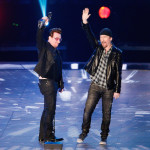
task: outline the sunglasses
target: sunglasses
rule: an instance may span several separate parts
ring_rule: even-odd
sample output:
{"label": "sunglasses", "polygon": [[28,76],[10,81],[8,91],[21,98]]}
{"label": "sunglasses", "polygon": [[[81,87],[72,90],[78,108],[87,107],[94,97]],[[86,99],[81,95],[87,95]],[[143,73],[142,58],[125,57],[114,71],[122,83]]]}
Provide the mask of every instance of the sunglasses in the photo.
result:
{"label": "sunglasses", "polygon": [[63,38],[53,38],[57,41],[60,41],[61,43],[62,39]]}

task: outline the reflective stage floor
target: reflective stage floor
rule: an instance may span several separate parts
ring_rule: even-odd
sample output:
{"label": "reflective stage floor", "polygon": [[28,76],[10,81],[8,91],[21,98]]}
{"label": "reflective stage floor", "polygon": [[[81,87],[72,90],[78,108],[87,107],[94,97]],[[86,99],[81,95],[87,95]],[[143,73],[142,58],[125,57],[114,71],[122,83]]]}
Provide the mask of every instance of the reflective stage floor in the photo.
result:
{"label": "reflective stage floor", "polygon": [[[91,128],[88,136],[82,144],[77,144],[76,142],[77,138],[81,131],[81,128],[83,112],[88,90],[90,84],[90,80],[88,74],[84,70],[80,69],[79,70],[63,69],[63,73],[65,85],[65,89],[63,93],[57,95],[57,106],[55,119],[56,137],[64,137],[63,146],[63,150],[150,150],[150,76],[150,70],[133,69],[123,70],[122,81],[122,90],[121,97],[113,102],[112,117],[110,128],[110,132],[107,146],[103,146],[99,145],[100,139],[100,128],[102,115],[101,110],[101,99],[99,102],[93,114],[92,119]],[[43,98],[40,92],[37,84],[38,82],[38,77],[33,71],[34,63],[1,63],[0,66],[0,150],[44,150],[44,144],[38,142],[38,135],[40,118],[43,108]]]}

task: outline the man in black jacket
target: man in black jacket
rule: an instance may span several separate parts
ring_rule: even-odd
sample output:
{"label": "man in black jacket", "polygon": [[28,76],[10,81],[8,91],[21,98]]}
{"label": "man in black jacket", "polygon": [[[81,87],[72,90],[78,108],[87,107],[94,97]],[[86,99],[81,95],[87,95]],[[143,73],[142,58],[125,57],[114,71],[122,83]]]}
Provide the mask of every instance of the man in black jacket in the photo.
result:
{"label": "man in black jacket", "polygon": [[[57,49],[57,48],[61,41],[61,29],[59,28],[52,28],[49,34],[48,41],[45,41],[43,38],[44,30],[45,26],[41,27],[43,28],[38,28],[37,33],[37,40],[38,56],[39,60],[37,65],[35,66],[34,70],[39,76],[39,87],[41,92],[44,96],[44,109],[41,117],[40,126],[39,137],[39,141],[54,141],[55,139],[54,127],[53,122],[55,115],[56,103],[56,98],[58,88],[60,93],[61,92],[62,92],[64,87],[62,73],[62,63],[60,55]],[[44,17],[41,19],[45,20],[45,25],[48,21],[48,17]]]}
{"label": "man in black jacket", "polygon": [[82,132],[77,140],[78,143],[82,143],[89,131],[91,122],[91,117],[94,110],[100,98],[102,98],[102,114],[103,114],[102,118],[101,131],[102,129],[101,136],[101,142],[98,144],[106,144],[107,142],[107,138],[109,131],[109,127],[111,119],[111,111],[113,99],[113,96],[116,100],[120,96],[121,84],[122,62],[122,52],[112,44],[112,33],[110,29],[109,28],[105,28],[101,30],[100,35],[100,43],[97,41],[93,34],[89,25],[88,21],[87,21],[90,16],[88,7],[83,10],[82,17],[82,26],[86,33],[88,39],[93,49],[95,49],[95,50],[92,56],[87,64],[86,63],[85,69],[90,75],[90,77],[92,81],[88,92],[88,96],[85,107],[84,111],[82,127]]}

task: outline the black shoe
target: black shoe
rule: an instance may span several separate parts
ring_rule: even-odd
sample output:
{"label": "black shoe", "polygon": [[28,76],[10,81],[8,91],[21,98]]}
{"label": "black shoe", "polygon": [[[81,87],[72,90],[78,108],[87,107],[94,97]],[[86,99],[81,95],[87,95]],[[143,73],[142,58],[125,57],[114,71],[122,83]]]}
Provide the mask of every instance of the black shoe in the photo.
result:
{"label": "black shoe", "polygon": [[86,137],[87,135],[87,133],[83,132],[79,135],[79,138],[77,139],[77,143],[82,143]]}
{"label": "black shoe", "polygon": [[46,145],[47,144],[50,142],[59,142],[65,140],[62,138],[57,138],[53,139],[48,139],[44,141]]}
{"label": "black shoe", "polygon": [[43,141],[48,142],[50,142],[53,141],[51,142],[55,141],[56,137],[55,137],[54,133],[51,133],[48,138],[47,138]]}
{"label": "black shoe", "polygon": [[39,142],[44,142],[44,138],[39,138]]}

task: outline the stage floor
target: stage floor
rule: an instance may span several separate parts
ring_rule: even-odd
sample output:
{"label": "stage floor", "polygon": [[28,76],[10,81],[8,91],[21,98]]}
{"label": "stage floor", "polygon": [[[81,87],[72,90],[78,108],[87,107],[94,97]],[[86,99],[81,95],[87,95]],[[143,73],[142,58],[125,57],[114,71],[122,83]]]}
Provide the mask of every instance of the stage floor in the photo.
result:
{"label": "stage floor", "polygon": [[[116,100],[114,100],[112,110],[112,118],[110,128],[110,132],[107,146],[103,146],[99,145],[100,139],[100,128],[102,116],[101,109],[101,100],[100,100],[93,114],[92,119],[91,128],[89,133],[83,144],[77,144],[76,142],[77,138],[81,131],[82,118],[88,90],[90,84],[90,80],[88,74],[84,70],[80,69],[79,70],[63,69],[63,73],[65,85],[64,93],[58,93],[57,98],[56,121],[55,120],[56,128],[56,137],[64,137],[63,146],[63,150],[150,150],[150,70],[142,70],[134,69],[123,70],[122,78],[122,92],[120,98]],[[41,115],[43,108],[43,97],[40,92],[38,86],[38,77],[33,71],[34,63],[1,63],[0,66],[0,150],[44,150],[44,143],[39,143],[38,138],[39,124]]]}

